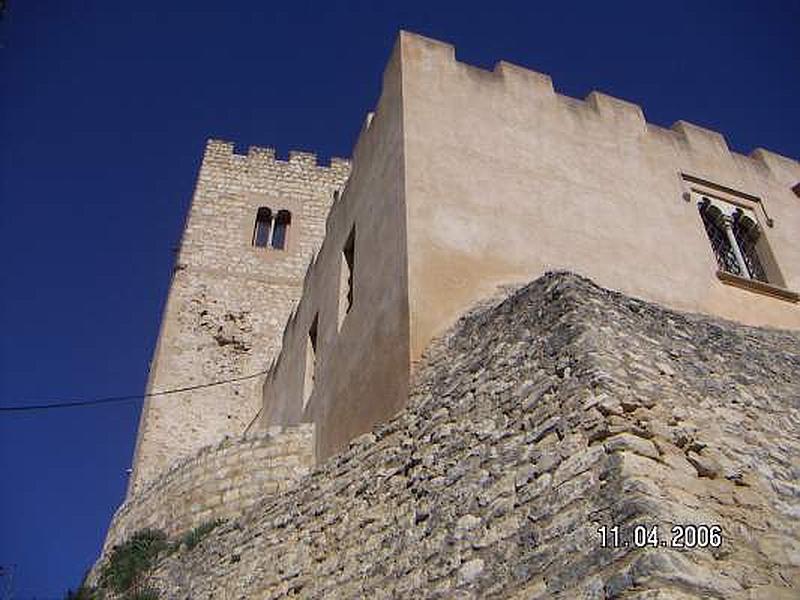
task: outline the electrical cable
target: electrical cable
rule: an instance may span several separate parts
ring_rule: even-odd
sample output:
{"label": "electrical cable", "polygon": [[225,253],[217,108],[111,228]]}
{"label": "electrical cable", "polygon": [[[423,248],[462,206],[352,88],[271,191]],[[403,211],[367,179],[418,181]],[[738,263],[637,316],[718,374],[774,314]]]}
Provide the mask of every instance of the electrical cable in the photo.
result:
{"label": "electrical cable", "polygon": [[101,398],[85,400],[78,400],[54,403],[32,405],[0,406],[0,412],[16,412],[81,407],[117,403],[131,401],[135,400],[184,392],[242,381],[250,379],[266,374],[268,370],[263,371],[240,377],[219,381],[156,392],[122,396],[113,396]]}

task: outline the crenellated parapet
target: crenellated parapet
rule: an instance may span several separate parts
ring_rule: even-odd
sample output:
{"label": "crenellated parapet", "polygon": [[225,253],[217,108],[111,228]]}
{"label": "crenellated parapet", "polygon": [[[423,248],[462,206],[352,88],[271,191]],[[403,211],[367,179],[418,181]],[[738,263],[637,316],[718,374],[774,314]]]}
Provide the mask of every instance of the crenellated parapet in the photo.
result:
{"label": "crenellated parapet", "polygon": [[203,160],[203,165],[213,169],[222,169],[248,172],[254,172],[273,169],[278,170],[288,169],[313,171],[322,174],[327,172],[331,173],[331,180],[342,183],[349,173],[351,165],[350,160],[339,157],[331,157],[327,165],[315,153],[296,150],[289,151],[287,160],[278,159],[274,148],[268,147],[250,146],[245,154],[235,152],[235,143],[217,139],[208,139]]}
{"label": "crenellated parapet", "polygon": [[682,120],[677,121],[668,130],[647,122],[643,109],[637,104],[594,90],[581,100],[557,93],[550,75],[500,60],[491,71],[459,61],[454,45],[406,32],[401,32],[401,39],[414,57],[423,56],[428,68],[435,64],[463,72],[481,88],[480,92],[488,92],[486,86],[495,86],[495,93],[503,91],[516,97],[522,102],[558,104],[565,111],[578,117],[587,129],[598,126],[612,128],[620,134],[648,138],[652,142],[681,147],[687,152],[715,157],[724,157],[728,160],[750,162],[754,168],[766,168],[774,178],[786,181],[800,178],[800,166],[796,160],[761,148],[754,149],[747,155],[730,150],[723,134]]}

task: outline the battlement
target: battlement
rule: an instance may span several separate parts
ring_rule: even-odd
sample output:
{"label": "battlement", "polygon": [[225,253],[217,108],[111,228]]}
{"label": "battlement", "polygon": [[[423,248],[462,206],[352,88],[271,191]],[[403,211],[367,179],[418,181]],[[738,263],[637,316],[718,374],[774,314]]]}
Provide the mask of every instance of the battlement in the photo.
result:
{"label": "battlement", "polygon": [[557,93],[550,75],[504,61],[500,61],[490,70],[459,61],[456,49],[453,45],[402,30],[401,43],[410,56],[421,60],[424,69],[432,64],[447,65],[451,68],[462,70],[466,76],[478,85],[484,84],[497,86],[527,102],[542,103],[557,103],[590,126],[598,122],[614,128],[619,132],[633,136],[648,137],[671,145],[680,144],[694,154],[718,156],[728,155],[733,160],[746,160],[766,169],[779,180],[795,179],[800,178],[800,165],[795,159],[760,148],[753,149],[747,156],[730,150],[723,134],[682,120],[676,122],[668,129],[647,122],[643,109],[635,103],[594,90],[582,100]]}
{"label": "battlement", "polygon": [[331,157],[327,163],[321,160],[315,153],[296,150],[289,151],[288,160],[277,159],[276,149],[269,147],[250,146],[246,154],[236,153],[234,142],[211,138],[207,141],[204,158],[204,162],[231,161],[242,161],[248,164],[263,166],[272,164],[283,167],[290,166],[296,166],[306,169],[310,168],[325,169],[345,173],[349,172],[351,165],[351,160],[339,157]]}

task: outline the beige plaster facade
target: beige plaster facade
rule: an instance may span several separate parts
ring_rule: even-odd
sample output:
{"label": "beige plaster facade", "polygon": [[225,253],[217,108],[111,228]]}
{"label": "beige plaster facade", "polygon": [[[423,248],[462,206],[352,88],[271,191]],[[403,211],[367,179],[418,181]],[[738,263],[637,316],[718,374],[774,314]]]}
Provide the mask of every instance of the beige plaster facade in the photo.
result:
{"label": "beige plaster facade", "polygon": [[[403,406],[408,390],[409,326],[406,212],[404,195],[405,183],[399,57],[395,55],[386,69],[382,94],[374,117],[369,117],[354,152],[353,170],[343,193],[333,205],[326,226],[326,236],[319,253],[307,273],[301,301],[284,334],[281,353],[264,386],[264,402],[261,425],[291,424],[308,420],[318,424],[316,446],[318,456],[328,456],[354,437]],[[340,301],[346,301],[340,289],[345,262],[343,252],[351,233],[354,240],[353,300],[349,312],[340,320]],[[309,333],[316,318],[317,325],[316,361],[315,368],[306,361]],[[313,390],[302,388],[313,379]],[[304,411],[303,398],[310,392]],[[313,378],[305,376],[313,369]]]}
{"label": "beige plaster facade", "polygon": [[[800,200],[792,189],[800,182],[798,162],[761,149],[746,157],[729,150],[722,135],[681,121],[668,130],[647,123],[639,106],[594,91],[583,101],[557,94],[549,77],[502,61],[491,72],[458,62],[450,45],[402,31],[384,73],[382,93],[374,114],[368,117],[354,150],[352,168],[343,160],[320,168],[308,154],[277,162],[266,150],[252,149],[248,157],[233,155],[231,145],[212,141],[203,164],[166,310],[148,390],[155,391],[269,370],[264,376],[167,399],[151,398],[142,415],[132,485],[150,479],[174,460],[223,437],[272,426],[314,422],[317,461],[328,457],[405,406],[413,367],[430,343],[476,303],[503,285],[527,282],[550,270],[568,268],[605,286],[677,309],[708,314],[747,323],[800,330],[800,307],[795,293],[800,289]],[[744,208],[757,222],[770,284],[720,274],[696,204],[707,195]],[[293,211],[288,250],[272,252],[252,247],[253,218],[261,205]]]}
{"label": "beige plaster facade", "polygon": [[[716,315],[754,325],[800,328],[798,304],[725,285],[715,274],[717,267],[694,200],[684,194],[703,187],[752,205],[781,274],[778,286],[800,289],[800,205],[791,189],[800,177],[798,162],[759,149],[749,157],[730,152],[722,135],[681,121],[668,130],[646,123],[640,107],[594,91],[583,101],[557,95],[549,77],[501,61],[491,73],[456,61],[452,46],[413,36],[402,36],[404,117],[412,359],[461,312],[500,283],[528,281],[551,269],[569,269],[589,276],[599,284],[675,308]],[[704,187],[688,179],[710,182]],[[768,213],[774,227],[765,224]]]}
{"label": "beige plaster facade", "polygon": [[[384,76],[384,88],[376,112],[359,139],[348,186],[329,214],[325,241],[308,275],[297,313],[286,328],[281,355],[265,386],[262,425],[314,421],[318,427],[317,456],[322,459],[341,449],[347,441],[395,413],[404,403],[413,366],[434,337],[443,333],[460,315],[500,286],[530,281],[550,270],[567,269],[581,273],[606,286],[674,308],[719,316],[749,324],[800,329],[800,308],[790,290],[800,289],[800,203],[791,189],[800,179],[798,162],[760,149],[747,157],[730,151],[721,135],[681,121],[668,130],[647,123],[639,106],[594,91],[583,101],[557,95],[549,77],[502,61],[492,72],[457,62],[453,46],[404,32],[400,36]],[[697,199],[709,195],[743,206],[755,216],[772,259],[770,286],[718,275],[715,258],[698,212]],[[355,223],[354,305],[338,333],[336,316],[342,291],[341,257],[346,237]],[[308,334],[315,319],[320,336],[314,356],[314,389],[305,411],[302,404]]]}

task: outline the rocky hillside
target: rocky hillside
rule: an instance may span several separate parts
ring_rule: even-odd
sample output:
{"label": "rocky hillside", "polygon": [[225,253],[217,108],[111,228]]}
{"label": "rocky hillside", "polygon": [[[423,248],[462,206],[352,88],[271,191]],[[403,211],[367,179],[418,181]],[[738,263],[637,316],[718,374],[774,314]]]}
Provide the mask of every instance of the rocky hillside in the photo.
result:
{"label": "rocky hillside", "polygon": [[800,589],[800,335],[743,327],[726,322],[674,312],[600,288],[574,274],[547,274],[494,306],[469,314],[431,348],[417,371],[409,406],[392,421],[353,442],[349,450],[318,467],[292,489],[265,500],[241,520],[218,527],[195,548],[174,553],[160,563],[153,578],[165,598],[486,598],[798,598]]}

